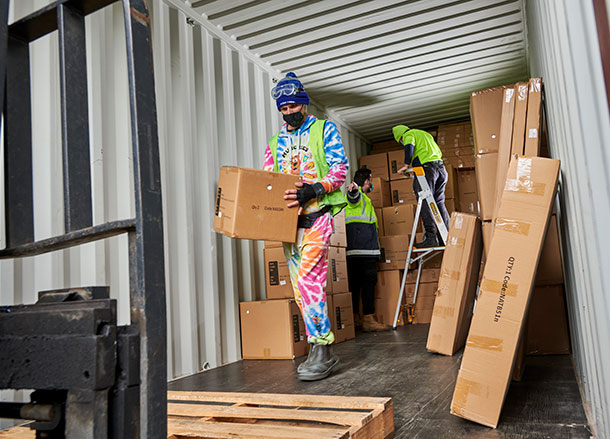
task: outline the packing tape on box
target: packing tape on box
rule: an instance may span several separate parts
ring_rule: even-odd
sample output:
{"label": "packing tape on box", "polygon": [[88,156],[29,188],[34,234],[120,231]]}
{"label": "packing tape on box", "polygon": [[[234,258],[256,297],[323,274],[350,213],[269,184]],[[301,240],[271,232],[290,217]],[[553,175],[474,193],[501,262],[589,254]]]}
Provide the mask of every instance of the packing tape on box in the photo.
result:
{"label": "packing tape on box", "polygon": [[453,280],[459,280],[460,278],[460,272],[456,270],[451,270],[443,268],[441,271],[440,276],[441,278],[445,278]]}
{"label": "packing tape on box", "polygon": [[537,92],[537,93],[541,92],[541,79],[539,78],[531,78],[530,81],[530,86],[529,91],[530,93]]}
{"label": "packing tape on box", "polygon": [[452,412],[463,417],[465,409],[467,405],[468,399],[471,394],[482,396],[483,392],[483,385],[475,381],[469,380],[462,377],[458,376],[451,406]]}
{"label": "packing tape on box", "polygon": [[499,294],[503,291],[505,295],[513,297],[517,296],[518,285],[514,283],[504,283],[503,281],[499,281],[483,278],[480,286],[481,290],[487,291]]}
{"label": "packing tape on box", "polygon": [[518,100],[522,101],[527,99],[528,95],[528,84],[524,84],[522,83],[517,85],[517,92]]}
{"label": "packing tape on box", "polygon": [[499,338],[477,335],[469,335],[466,344],[467,347],[469,347],[493,351],[502,352],[503,348],[503,340]]}
{"label": "packing tape on box", "polygon": [[494,231],[498,230],[527,236],[529,233],[530,227],[530,223],[525,222],[521,221],[503,218],[497,218],[494,227]]}
{"label": "packing tape on box", "polygon": [[465,241],[465,240],[466,239],[453,236],[451,237],[449,237],[448,240],[447,245],[450,246],[460,248],[460,247],[464,247]]}
{"label": "packing tape on box", "polygon": [[528,193],[540,196],[544,195],[546,185],[543,183],[539,183],[532,181],[531,177],[532,163],[532,159],[528,157],[517,157],[517,170],[515,179],[506,179],[505,190],[508,191],[524,193]]}
{"label": "packing tape on box", "polygon": [[454,307],[450,307],[442,306],[435,304],[433,310],[433,316],[436,316],[442,318],[453,317],[455,312],[455,311]]}

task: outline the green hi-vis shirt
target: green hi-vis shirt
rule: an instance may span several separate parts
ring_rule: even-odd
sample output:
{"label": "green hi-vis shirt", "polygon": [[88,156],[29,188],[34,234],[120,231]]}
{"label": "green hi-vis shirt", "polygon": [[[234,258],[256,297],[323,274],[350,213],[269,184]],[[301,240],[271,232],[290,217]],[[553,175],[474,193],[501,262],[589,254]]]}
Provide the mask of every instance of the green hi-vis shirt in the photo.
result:
{"label": "green hi-vis shirt", "polygon": [[422,165],[431,161],[442,160],[442,152],[432,136],[432,135],[425,131],[416,129],[411,129],[404,133],[401,139],[404,146],[405,145],[414,144],[414,149],[412,161],[417,157]]}

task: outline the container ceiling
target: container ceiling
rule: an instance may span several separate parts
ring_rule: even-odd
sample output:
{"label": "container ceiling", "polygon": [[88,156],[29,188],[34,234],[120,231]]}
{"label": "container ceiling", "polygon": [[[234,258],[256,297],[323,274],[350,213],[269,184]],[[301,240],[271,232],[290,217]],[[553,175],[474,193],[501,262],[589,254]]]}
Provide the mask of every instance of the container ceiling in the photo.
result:
{"label": "container ceiling", "polygon": [[238,43],[282,74],[289,71],[296,72],[312,98],[332,111],[366,139],[373,142],[391,138],[391,127],[400,123],[419,128],[428,128],[441,123],[466,119],[469,115],[469,95],[471,91],[515,82],[528,77],[523,0],[464,0],[458,1],[436,0],[313,0],[297,2],[282,0],[192,0],[191,6]]}

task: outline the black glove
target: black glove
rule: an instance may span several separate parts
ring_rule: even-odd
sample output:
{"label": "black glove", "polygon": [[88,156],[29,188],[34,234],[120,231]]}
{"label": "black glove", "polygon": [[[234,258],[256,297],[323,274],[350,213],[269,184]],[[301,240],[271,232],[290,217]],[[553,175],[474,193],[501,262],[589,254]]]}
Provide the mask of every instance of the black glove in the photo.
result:
{"label": "black glove", "polygon": [[322,195],[325,193],[324,186],[319,182],[312,185],[307,183],[303,183],[303,187],[297,191],[296,196],[297,194],[297,200],[300,206],[302,206],[308,201],[312,199]]}

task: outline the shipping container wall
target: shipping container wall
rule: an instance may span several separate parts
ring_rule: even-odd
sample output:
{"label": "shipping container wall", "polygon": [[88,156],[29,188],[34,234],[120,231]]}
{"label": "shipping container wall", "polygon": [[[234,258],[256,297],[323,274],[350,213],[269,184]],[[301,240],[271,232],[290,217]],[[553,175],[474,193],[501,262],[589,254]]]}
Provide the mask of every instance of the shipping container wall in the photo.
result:
{"label": "shipping container wall", "polygon": [[562,245],[566,274],[568,303],[574,364],[588,418],[599,438],[610,438],[610,322],[610,298],[607,287],[610,283],[610,272],[605,264],[610,260],[610,230],[607,225],[610,215],[610,120],[593,5],[593,1],[577,2],[569,0],[559,0],[551,2],[527,1],[527,24],[531,76],[541,76],[544,80],[550,149],[553,157],[561,160],[560,201],[560,214],[563,231]]}
{"label": "shipping container wall", "polygon": [[[168,324],[168,378],[174,378],[241,359],[238,302],[265,298],[262,242],[229,239],[212,231],[214,197],[220,165],[261,168],[266,141],[280,128],[281,118],[270,95],[270,89],[281,74],[254,57],[195,13],[190,18],[187,4],[181,10],[161,0],[149,2],[152,9],[153,44],[163,197]],[[130,140],[127,72],[122,7],[120,3],[95,13],[86,20],[87,34],[90,134],[94,224],[131,217],[134,213],[132,157]],[[122,236],[47,255],[0,262],[0,304],[33,303],[39,290],[87,285],[110,285],[111,296],[118,299],[120,324],[129,322],[129,296],[127,238]],[[53,33],[33,43],[31,48],[34,168],[35,237],[42,239],[63,233],[63,207],[57,34]],[[358,164],[354,160],[366,151],[367,143],[318,104],[312,103],[310,111],[320,117],[326,117],[338,124],[353,169]],[[22,0],[11,3],[11,22],[51,2],[46,0]]]}

